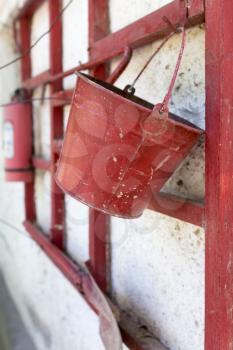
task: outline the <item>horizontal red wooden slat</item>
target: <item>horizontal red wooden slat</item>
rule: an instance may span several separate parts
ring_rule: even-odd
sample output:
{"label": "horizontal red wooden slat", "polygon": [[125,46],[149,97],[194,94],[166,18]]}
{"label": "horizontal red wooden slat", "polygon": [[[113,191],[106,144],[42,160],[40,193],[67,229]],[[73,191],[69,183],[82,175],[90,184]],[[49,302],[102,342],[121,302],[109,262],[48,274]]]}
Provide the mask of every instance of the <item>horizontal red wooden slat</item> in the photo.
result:
{"label": "horizontal red wooden slat", "polygon": [[[181,7],[181,2],[177,1],[174,1],[169,4],[138,20],[124,28],[92,44],[92,58],[97,59],[101,58],[108,59],[120,54],[124,51],[125,46],[130,46],[133,48],[145,45],[168,34],[172,30],[163,19],[164,16],[168,18],[172,24],[179,25],[182,20],[183,22],[184,14]],[[194,15],[189,18],[192,25],[198,24],[203,22],[204,18],[203,5],[202,1],[199,0],[195,2],[195,11],[190,8],[190,13]]]}
{"label": "horizontal red wooden slat", "polygon": [[178,197],[170,195],[162,194],[158,194],[153,197],[147,209],[153,210],[162,214],[164,214],[177,219],[190,223],[201,227],[204,226],[205,218],[205,211],[203,206],[199,204],[193,203],[185,199]]}
{"label": "horizontal red wooden slat", "polygon": [[45,84],[46,82],[50,81],[51,77],[49,70],[48,70],[28,79],[24,80],[21,85],[22,87],[27,89],[32,90],[36,88],[41,85]]}
{"label": "horizontal red wooden slat", "polygon": [[[29,18],[22,18],[19,22],[20,38],[20,42],[21,54],[26,51],[29,46],[30,46],[30,42],[31,38],[30,39],[31,25],[31,19]],[[31,75],[31,57],[30,53],[22,57],[21,66],[21,80],[30,79]]]}
{"label": "horizontal red wooden slat", "polygon": [[[92,44],[91,48],[92,58],[90,61],[70,69],[66,71],[55,74],[51,74],[48,70],[37,76],[27,80],[22,83],[22,86],[29,89],[33,89],[48,82],[50,82],[61,79],[73,74],[76,71],[91,69],[124,52],[126,46],[136,47],[151,42],[164,36],[171,30],[167,25],[167,24],[161,17],[166,16],[173,23],[177,25],[182,17],[181,5],[175,1],[170,4],[135,22],[113,34],[108,35]],[[204,19],[203,2],[200,0],[195,0],[190,10],[190,18],[189,16],[190,25],[194,25],[203,23]]]}

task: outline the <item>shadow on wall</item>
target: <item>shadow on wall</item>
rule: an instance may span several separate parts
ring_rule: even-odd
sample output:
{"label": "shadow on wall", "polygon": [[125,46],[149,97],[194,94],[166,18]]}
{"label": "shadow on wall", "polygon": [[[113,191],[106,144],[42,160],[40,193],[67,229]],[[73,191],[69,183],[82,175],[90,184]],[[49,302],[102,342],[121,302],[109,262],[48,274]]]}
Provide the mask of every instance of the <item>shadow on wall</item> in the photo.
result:
{"label": "shadow on wall", "polygon": [[5,281],[3,276],[0,271],[0,350],[37,350],[31,339],[16,308],[14,303],[7,289]]}

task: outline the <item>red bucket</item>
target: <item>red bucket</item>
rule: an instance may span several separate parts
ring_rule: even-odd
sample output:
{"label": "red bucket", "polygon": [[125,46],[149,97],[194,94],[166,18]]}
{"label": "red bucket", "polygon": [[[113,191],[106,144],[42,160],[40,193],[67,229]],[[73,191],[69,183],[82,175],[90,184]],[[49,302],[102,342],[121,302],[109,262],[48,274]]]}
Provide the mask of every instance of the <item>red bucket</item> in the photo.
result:
{"label": "red bucket", "polygon": [[67,128],[56,175],[56,180],[59,186],[68,194],[91,207],[108,214],[125,218],[138,218],[148,206],[153,192],[158,192],[181,162],[186,157],[190,150],[197,141],[202,131],[186,121],[171,114],[160,112],[157,105],[153,110],[153,105],[137,97],[126,91],[121,90],[109,84],[78,72],[78,77]]}

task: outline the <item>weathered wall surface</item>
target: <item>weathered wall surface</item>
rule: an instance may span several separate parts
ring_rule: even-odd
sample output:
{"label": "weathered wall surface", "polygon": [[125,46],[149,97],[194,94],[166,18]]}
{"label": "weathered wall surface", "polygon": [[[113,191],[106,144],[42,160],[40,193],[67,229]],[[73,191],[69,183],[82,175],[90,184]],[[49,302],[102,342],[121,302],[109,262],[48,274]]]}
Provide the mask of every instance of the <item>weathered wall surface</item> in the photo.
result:
{"label": "weathered wall surface", "polygon": [[[134,319],[140,329],[147,329],[154,337],[158,337],[172,350],[203,350],[204,276],[204,231],[199,228],[147,210],[142,218],[131,221],[112,218],[111,255],[111,292],[113,297],[125,312]],[[6,278],[14,300],[39,350],[52,349],[56,350],[77,349],[97,350],[103,348],[98,332],[98,319],[74,289],[28,236],[21,224],[24,218],[23,199],[23,186],[19,184],[6,184],[3,179],[3,159],[0,151],[0,190],[1,195],[0,220],[0,267]],[[188,31],[187,47],[171,103],[171,111],[204,128],[204,28],[198,27]],[[64,46],[63,55],[64,70],[87,60],[87,0],[75,1],[64,15],[63,42]],[[180,37],[176,35],[153,61],[136,85],[138,95],[154,103],[160,102],[168,86],[179,48]],[[203,167],[204,161],[203,143],[199,144],[193,151],[163,190],[201,201],[204,195]],[[83,262],[88,259],[88,208],[66,196],[66,227],[67,231],[66,244],[68,252],[75,260]],[[165,0],[130,0],[126,2],[122,0],[110,0],[111,31],[115,31],[171,1]],[[34,103],[35,152],[48,160],[50,155],[49,105],[46,100],[42,106],[38,101]],[[36,177],[36,199],[39,224],[47,233],[50,225],[50,173],[38,171]],[[147,58],[159,43],[136,50],[129,66],[116,84],[121,87],[131,82]],[[19,85],[19,73],[17,65],[0,72],[0,88],[1,102],[9,101],[10,93]],[[48,68],[48,41],[46,37],[33,52],[33,71],[34,75]],[[14,56],[12,39],[7,29],[0,32],[0,64],[4,63]],[[38,11],[33,19],[32,41],[48,27],[47,5],[45,4]],[[0,1],[0,11],[3,22],[7,19],[9,12],[21,2],[12,0],[8,2]],[[75,77],[71,77],[65,80],[65,88],[74,87]],[[65,108],[64,128],[66,124],[69,108]],[[41,97],[41,89],[37,89],[33,97]],[[117,60],[113,60],[112,67],[117,64]],[[48,88],[45,96],[49,96]]]}

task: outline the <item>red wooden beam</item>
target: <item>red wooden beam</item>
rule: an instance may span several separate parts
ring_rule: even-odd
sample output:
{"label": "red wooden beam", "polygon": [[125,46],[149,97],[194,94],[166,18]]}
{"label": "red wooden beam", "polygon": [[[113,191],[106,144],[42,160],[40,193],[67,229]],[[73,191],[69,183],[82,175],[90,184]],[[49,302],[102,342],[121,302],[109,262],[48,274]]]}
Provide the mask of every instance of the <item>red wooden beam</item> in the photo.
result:
{"label": "red wooden beam", "polygon": [[21,85],[21,86],[29,90],[32,90],[40,86],[45,84],[50,81],[51,77],[50,72],[48,71],[46,71],[39,74],[38,75],[25,80],[24,79]]}
{"label": "red wooden beam", "polygon": [[[98,284],[103,291],[107,291],[107,264],[108,260],[107,253],[107,247],[109,239],[109,217],[95,210],[90,209],[89,216],[89,251],[90,257],[89,266]],[[107,35],[109,30],[108,9],[108,0],[89,0],[89,41],[90,49],[89,53],[91,61],[95,51],[92,48],[93,43]],[[98,65],[92,72],[93,76],[105,80],[107,77],[107,72],[106,65]]]}
{"label": "red wooden beam", "polygon": [[36,212],[34,196],[34,178],[33,176],[33,181],[28,183],[25,183],[24,188],[24,196],[25,196],[24,200],[25,212],[25,216],[27,220],[31,220],[32,222],[36,221]]}
{"label": "red wooden beam", "polygon": [[[23,18],[19,21],[20,39],[21,54],[27,50],[31,43],[31,35],[30,37],[31,29],[31,19],[29,18]],[[31,56],[29,52],[28,54],[22,57],[21,64],[21,78],[22,80],[29,79],[31,76]]]}
{"label": "red wooden beam", "polygon": [[[130,46],[133,48],[148,44],[153,41],[161,38],[171,32],[171,29],[163,19],[163,17],[167,17],[173,25],[179,25],[184,18],[185,8],[183,0],[179,0],[177,1],[173,1],[169,4],[138,20],[124,28],[91,44],[91,48],[93,53],[92,58],[95,59],[103,58],[107,60],[112,57],[116,56],[123,52],[126,46]],[[193,3],[191,0],[190,17],[190,25],[195,25],[203,22],[204,18],[203,1],[197,0]]]}
{"label": "red wooden beam", "polygon": [[206,268],[205,275],[206,294],[205,303],[206,308],[205,315],[205,350],[233,350],[233,203],[232,199],[233,193],[233,144],[232,140],[233,130],[233,70],[232,66],[233,48],[233,38],[232,34],[233,22],[233,5],[232,0],[206,0],[206,128],[207,132],[206,141],[206,245],[205,264]]}
{"label": "red wooden beam", "polygon": [[89,43],[90,45],[94,44],[97,40],[101,39],[106,36],[109,32],[109,18],[108,5],[108,1],[106,0],[89,0]]}
{"label": "red wooden beam", "polygon": [[[25,221],[24,224],[25,228],[32,238],[36,242],[69,281],[79,293],[81,293],[94,312],[97,312],[96,307],[89,303],[89,301],[85,297],[83,293],[82,284],[83,273],[81,268],[59,249],[53,244],[51,242],[43,232],[35,225],[29,221]],[[128,347],[133,350],[144,350],[134,339],[123,330],[121,330],[123,340]]]}
{"label": "red wooden beam", "polygon": [[30,235],[39,245],[43,250],[68,279],[80,292],[81,279],[80,274],[79,267],[75,264],[63,253],[52,243],[50,241],[42,231],[35,225],[29,221],[24,221],[24,225],[27,231]]}
{"label": "red wooden beam", "polygon": [[[63,79],[69,76],[74,74],[77,71],[88,70],[94,70],[97,66],[98,68],[97,69],[105,63],[106,63],[106,59],[100,57],[99,59],[95,60],[91,60],[85,63],[72,68],[66,71],[62,72],[53,75],[49,72],[51,71],[46,71],[36,76],[29,79],[28,79],[22,83],[22,87],[32,90],[38,87],[38,86],[47,84],[55,82]],[[115,73],[115,75],[119,75],[125,68],[129,62],[131,56],[131,52],[130,48],[126,47],[125,52],[120,64]]]}
{"label": "red wooden beam", "polygon": [[74,74],[77,71],[92,69],[106,62],[105,58],[101,58],[97,60],[91,60],[83,64],[74,67],[66,71],[57,73],[52,75],[50,71],[46,71],[36,76],[29,79],[28,79],[22,83],[22,87],[32,90],[36,88],[41,85],[43,85],[54,82],[59,81],[69,76]]}
{"label": "red wooden beam", "polygon": [[195,23],[195,19],[197,19],[204,16],[204,10],[205,12],[204,5],[204,0],[189,0],[190,4],[190,8],[188,9],[189,21]]}
{"label": "red wooden beam", "polygon": [[27,0],[23,6],[24,7],[20,8],[17,14],[16,19],[19,19],[27,17],[31,17],[35,11],[40,7],[45,0]]}
{"label": "red wooden beam", "polygon": [[177,219],[202,227],[204,226],[205,218],[205,211],[203,206],[195,203],[193,203],[184,198],[184,199],[175,196],[163,194],[156,194],[151,201],[148,209],[153,210],[162,214],[164,214]]}
{"label": "red wooden beam", "polygon": [[[51,104],[50,116],[51,134],[50,143],[51,141],[51,205],[51,239],[54,244],[61,249],[63,249],[64,243],[64,194],[57,185],[54,179],[54,174],[56,170],[56,163],[58,159],[58,155],[53,149],[53,140],[60,139],[63,137],[63,110],[62,106],[54,106]],[[50,73],[53,75],[62,72],[62,23],[61,18],[52,29],[50,33]],[[61,9],[62,9],[60,0],[49,0],[49,12],[50,26],[54,23],[60,13]],[[55,93],[62,90],[62,81],[56,81],[51,84],[51,94]]]}
{"label": "red wooden beam", "polygon": [[[33,178],[32,182],[26,183],[25,183],[24,187],[25,199],[24,197],[25,215],[27,220],[35,221],[36,217],[36,212],[34,198],[34,175]],[[26,51],[30,44],[31,21],[30,18],[21,18],[19,22],[20,45],[21,47],[22,52]],[[21,78],[22,80],[29,79],[31,76],[31,57],[30,53],[27,55],[23,56],[22,60],[21,61]]]}

